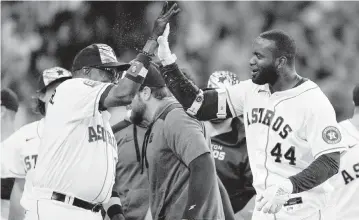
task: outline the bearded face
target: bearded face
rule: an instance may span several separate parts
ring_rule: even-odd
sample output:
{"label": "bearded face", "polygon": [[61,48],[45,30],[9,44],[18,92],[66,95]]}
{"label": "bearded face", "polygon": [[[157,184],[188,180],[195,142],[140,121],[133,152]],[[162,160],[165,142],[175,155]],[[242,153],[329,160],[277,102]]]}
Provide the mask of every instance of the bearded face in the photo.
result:
{"label": "bearded face", "polygon": [[253,84],[254,83],[259,85],[263,85],[267,83],[272,85],[276,82],[278,78],[278,74],[276,70],[275,61],[275,57],[273,52],[274,48],[274,42],[266,39],[261,38],[257,38],[253,45],[253,55],[250,60],[250,64]]}
{"label": "bearded face", "polygon": [[131,110],[132,108],[131,117],[131,121],[135,124],[140,124],[144,119],[144,114],[146,110],[147,106],[146,105],[143,101],[140,95],[140,93],[137,93],[134,98],[131,104]]}

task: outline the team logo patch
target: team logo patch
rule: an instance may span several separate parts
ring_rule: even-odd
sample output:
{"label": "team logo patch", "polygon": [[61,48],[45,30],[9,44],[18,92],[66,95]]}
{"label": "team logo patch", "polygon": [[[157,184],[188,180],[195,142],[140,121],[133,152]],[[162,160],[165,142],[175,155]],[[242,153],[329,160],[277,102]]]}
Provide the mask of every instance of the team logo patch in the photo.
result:
{"label": "team logo patch", "polygon": [[335,144],[340,142],[342,138],[341,135],[340,130],[333,126],[329,126],[325,128],[322,133],[322,137],[325,142],[329,144]]}
{"label": "team logo patch", "polygon": [[201,96],[197,96],[195,100],[197,102],[202,102],[203,101],[203,97]]}
{"label": "team logo patch", "polygon": [[137,68],[138,67],[134,65],[131,69],[131,72],[134,73],[136,72]]}

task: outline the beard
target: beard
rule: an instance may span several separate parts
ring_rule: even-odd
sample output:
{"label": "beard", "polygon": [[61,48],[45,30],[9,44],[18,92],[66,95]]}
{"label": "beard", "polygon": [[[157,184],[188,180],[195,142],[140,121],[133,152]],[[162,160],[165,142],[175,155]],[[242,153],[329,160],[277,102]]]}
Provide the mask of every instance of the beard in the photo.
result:
{"label": "beard", "polygon": [[277,80],[279,76],[274,65],[268,65],[270,66],[260,68],[257,74],[253,77],[252,78],[252,82],[258,85],[263,85],[269,83],[267,84],[273,85]]}
{"label": "beard", "polygon": [[146,106],[143,102],[139,102],[137,105],[137,106],[132,107],[132,109],[130,119],[134,125],[140,125],[144,119],[144,114],[146,110],[147,107]]}

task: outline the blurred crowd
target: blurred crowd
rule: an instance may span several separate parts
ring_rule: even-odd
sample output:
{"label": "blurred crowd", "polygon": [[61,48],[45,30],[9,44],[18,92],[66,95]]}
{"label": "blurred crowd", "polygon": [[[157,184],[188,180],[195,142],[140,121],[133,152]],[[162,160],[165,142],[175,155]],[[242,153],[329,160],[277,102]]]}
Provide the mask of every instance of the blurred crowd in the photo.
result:
{"label": "blurred crowd", "polygon": [[[293,36],[296,41],[298,49],[297,64],[297,72],[301,75],[315,81],[329,97],[336,110],[339,121],[352,116],[351,90],[359,80],[359,74],[355,74],[359,69],[359,2],[310,2],[229,2],[179,2],[182,11],[171,24],[170,45],[178,58],[178,63],[187,69],[198,85],[202,86],[211,73],[216,70],[227,70],[235,72],[241,80],[248,79],[250,75],[248,63],[253,39],[265,30],[276,28],[284,30]],[[18,127],[26,123],[36,120],[39,116],[33,113],[32,97],[34,96],[39,75],[45,68],[59,66],[69,69],[76,52],[88,45],[97,42],[106,43],[113,47],[120,60],[128,62],[134,58],[137,49],[143,46],[152,28],[155,17],[161,9],[162,4],[158,2],[101,2],[59,1],[31,2],[1,2],[1,86],[12,89],[20,98],[20,111],[16,123]]]}

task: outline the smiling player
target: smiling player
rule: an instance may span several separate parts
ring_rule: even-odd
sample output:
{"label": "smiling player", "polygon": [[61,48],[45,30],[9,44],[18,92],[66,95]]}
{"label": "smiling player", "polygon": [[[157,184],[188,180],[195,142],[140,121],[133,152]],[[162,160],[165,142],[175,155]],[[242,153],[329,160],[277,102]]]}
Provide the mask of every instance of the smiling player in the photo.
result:
{"label": "smiling player", "polygon": [[340,151],[346,150],[346,145],[342,139],[333,108],[328,99],[315,83],[297,74],[295,67],[296,46],[294,40],[285,32],[278,30],[272,30],[260,34],[255,40],[253,46],[253,54],[249,62],[252,72],[252,79],[241,82],[224,90],[216,90],[202,91],[186,79],[175,62],[177,58],[170,52],[166,34],[158,38],[159,46],[158,55],[164,65],[162,73],[168,87],[187,112],[201,120],[236,117],[243,115],[245,127],[250,165],[253,173],[253,185],[257,192],[256,207],[252,219],[295,219],[321,219],[320,209],[325,202],[325,184],[318,186],[337,173],[340,160]]}

